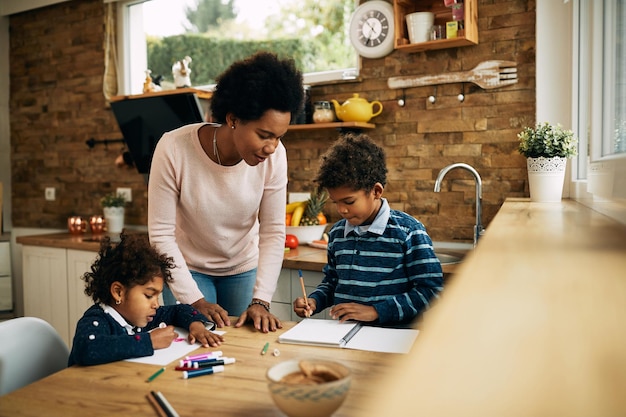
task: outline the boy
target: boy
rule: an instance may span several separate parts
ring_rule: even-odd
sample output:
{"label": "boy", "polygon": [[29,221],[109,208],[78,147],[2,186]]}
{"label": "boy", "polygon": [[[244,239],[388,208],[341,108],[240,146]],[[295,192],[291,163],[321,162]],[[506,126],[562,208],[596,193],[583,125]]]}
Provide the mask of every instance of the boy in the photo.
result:
{"label": "boy", "polygon": [[366,135],[348,134],[333,144],[326,154],[322,156],[321,165],[315,181],[328,192],[342,218],[330,230],[328,248],[328,262],[323,271],[325,276],[321,284],[307,297],[308,305],[301,296],[294,301],[294,311],[301,317],[308,317],[331,306],[330,316],[341,321],[352,320],[385,326],[407,325],[425,310],[442,289],[443,277],[440,263],[434,252],[431,240],[422,223],[406,213],[390,209],[388,202],[382,196],[386,182],[386,168],[384,151]]}

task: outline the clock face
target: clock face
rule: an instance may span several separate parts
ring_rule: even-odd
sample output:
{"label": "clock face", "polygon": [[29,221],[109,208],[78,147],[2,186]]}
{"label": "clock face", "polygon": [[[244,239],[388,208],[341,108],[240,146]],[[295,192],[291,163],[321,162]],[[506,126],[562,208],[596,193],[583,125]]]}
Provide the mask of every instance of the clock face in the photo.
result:
{"label": "clock face", "polygon": [[386,55],[393,51],[394,45],[394,26],[393,7],[390,3],[380,0],[370,0],[360,5],[355,11],[352,17],[350,28],[350,37],[352,44],[361,56],[368,58],[378,58]]}
{"label": "clock face", "polygon": [[368,47],[373,47],[380,44],[385,40],[389,33],[389,22],[385,15],[378,11],[370,11],[364,15],[359,23],[361,35],[359,39],[362,44]]}

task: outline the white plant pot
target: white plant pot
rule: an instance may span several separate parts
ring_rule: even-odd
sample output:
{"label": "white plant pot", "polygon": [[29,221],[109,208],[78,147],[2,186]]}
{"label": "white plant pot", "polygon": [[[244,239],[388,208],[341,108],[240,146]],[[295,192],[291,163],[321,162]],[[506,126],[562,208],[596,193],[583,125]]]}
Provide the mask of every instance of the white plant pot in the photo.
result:
{"label": "white plant pot", "polygon": [[529,157],[527,160],[527,166],[529,182],[530,199],[534,202],[557,202],[561,201],[562,197],[567,158],[561,157],[557,157],[547,158],[543,157],[533,158]]}
{"label": "white plant pot", "polygon": [[108,233],[121,233],[124,227],[124,207],[104,207],[103,211],[106,222],[106,229]]}

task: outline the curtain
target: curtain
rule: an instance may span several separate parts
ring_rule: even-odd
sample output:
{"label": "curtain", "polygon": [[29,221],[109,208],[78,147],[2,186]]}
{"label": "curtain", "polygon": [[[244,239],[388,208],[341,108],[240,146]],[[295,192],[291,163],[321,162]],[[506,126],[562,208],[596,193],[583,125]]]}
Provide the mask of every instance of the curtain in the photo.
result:
{"label": "curtain", "polygon": [[115,3],[108,3],[104,5],[105,9],[105,27],[104,50],[105,55],[103,85],[103,93],[106,100],[110,101],[113,96],[117,95],[118,90],[117,73],[117,53],[116,46]]}

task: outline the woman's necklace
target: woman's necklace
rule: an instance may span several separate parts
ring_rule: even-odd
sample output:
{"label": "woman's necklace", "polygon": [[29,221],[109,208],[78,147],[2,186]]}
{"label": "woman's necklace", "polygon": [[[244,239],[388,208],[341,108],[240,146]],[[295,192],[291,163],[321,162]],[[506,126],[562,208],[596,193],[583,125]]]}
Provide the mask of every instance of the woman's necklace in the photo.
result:
{"label": "woman's necklace", "polygon": [[213,142],[213,151],[219,165],[222,165],[218,150],[217,145],[216,139],[217,127],[216,127],[214,131]]}

